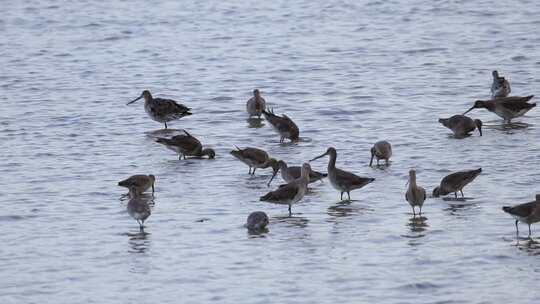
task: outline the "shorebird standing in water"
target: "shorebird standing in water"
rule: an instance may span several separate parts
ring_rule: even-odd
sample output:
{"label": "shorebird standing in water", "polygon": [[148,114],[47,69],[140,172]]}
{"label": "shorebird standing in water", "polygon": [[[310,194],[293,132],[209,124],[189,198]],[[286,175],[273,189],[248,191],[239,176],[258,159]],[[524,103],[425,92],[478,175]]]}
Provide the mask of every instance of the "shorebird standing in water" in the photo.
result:
{"label": "shorebird standing in water", "polygon": [[511,90],[509,82],[504,78],[506,77],[500,77],[498,73],[495,69],[492,73],[493,79],[491,90],[492,98],[497,98],[506,97],[510,94]]}
{"label": "shorebird standing in water", "polygon": [[477,128],[481,137],[482,135],[482,121],[478,119],[472,119],[464,115],[455,115],[449,118],[440,118],[438,122],[452,131],[456,137],[462,137],[469,136],[471,132],[472,132]]}
{"label": "shorebird standing in water", "polygon": [[130,199],[128,203],[126,208],[129,215],[136,220],[139,225],[140,230],[144,230],[144,222],[151,214],[151,209],[148,203],[150,200],[140,195],[138,191],[134,185],[129,188],[129,193]]}
{"label": "shorebird standing in water", "polygon": [[297,126],[287,115],[283,114],[281,117],[274,114],[272,110],[267,111],[263,109],[263,113],[266,119],[274,128],[278,132],[280,136],[280,143],[283,143],[286,138],[291,140],[291,142],[298,141],[299,139],[299,129]]}
{"label": "shorebird standing in water", "polygon": [[409,170],[409,179],[408,183],[409,185],[405,195],[405,198],[412,208],[413,216],[416,216],[415,211],[415,206],[419,206],[419,214],[421,217],[422,211],[422,207],[424,202],[426,198],[426,192],[424,188],[417,185],[416,182],[416,170]]}
{"label": "shorebird standing in water", "polygon": [[350,191],[361,188],[375,180],[374,178],[360,177],[352,173],[336,168],[337,153],[335,148],[329,147],[325,153],[319,156],[312,159],[310,162],[328,155],[330,159],[328,165],[328,177],[333,187],[337,190],[341,192],[341,200],[343,200],[343,194],[346,192],[350,201]]}
{"label": "shorebird standing in water", "polygon": [[185,130],[183,130],[186,135],[178,135],[174,136],[170,139],[164,138],[158,138],[155,142],[163,144],[168,148],[174,151],[179,154],[179,159],[185,158],[188,156],[192,156],[197,158],[201,158],[206,155],[212,160],[215,156],[215,152],[212,148],[207,148],[203,149],[201,143],[198,139],[194,137]]}
{"label": "shorebird standing in water", "polygon": [[133,175],[126,179],[119,182],[118,185],[129,189],[134,187],[134,191],[138,193],[136,194],[141,194],[151,187],[152,189],[152,193],[154,193],[155,176],[151,174],[149,175],[137,174],[139,175]]}
{"label": "shorebird standing in water", "polygon": [[265,99],[261,97],[260,92],[257,88],[253,92],[254,96],[250,98],[247,102],[246,107],[248,113],[250,117],[253,116],[257,116],[259,119],[263,112],[266,108],[266,103]]}
{"label": "shorebird standing in water", "polygon": [[506,206],[502,207],[503,211],[511,215],[515,219],[516,233],[519,238],[519,233],[518,222],[527,223],[529,230],[529,238],[531,235],[531,224],[538,222],[540,222],[540,194],[535,195],[537,200],[513,206]]}
{"label": "shorebird standing in water", "polygon": [[476,108],[484,108],[493,113],[504,119],[505,122],[510,123],[511,119],[522,116],[530,110],[536,106],[536,103],[528,103],[528,101],[532,99],[534,95],[523,97],[516,96],[500,98],[489,100],[477,100],[471,108],[462,114],[464,115],[469,112]]}
{"label": "shorebird standing in water", "polygon": [[[295,166],[290,166],[292,167],[287,166],[286,162],[281,159],[278,163],[277,170],[274,170],[273,174],[271,178],[267,184],[268,187],[279,171],[283,180],[288,183],[300,177],[301,175],[301,167]],[[321,173],[310,169],[309,176],[309,183],[312,183],[322,179],[328,175],[323,173]]]}
{"label": "shorebird standing in water", "polygon": [[148,90],[144,90],[141,95],[137,98],[127,103],[127,105],[131,104],[144,97],[145,102],[144,107],[147,114],[155,121],[160,122],[165,124],[165,129],[167,129],[167,122],[174,120],[179,119],[185,116],[192,115],[190,111],[191,109],[171,99],[153,98],[151,94]]}
{"label": "shorebird standing in water", "polygon": [[379,160],[384,158],[386,166],[390,165],[389,164],[389,160],[392,155],[392,149],[391,144],[387,141],[382,140],[384,141],[379,141],[374,144],[374,145],[371,149],[371,158],[369,166],[372,166],[373,160],[375,156],[377,162],[377,166],[379,166]]}
{"label": "shorebird standing in water", "polygon": [[278,169],[278,163],[276,159],[269,157],[268,153],[263,150],[256,148],[248,147],[244,149],[239,148],[235,146],[237,150],[233,150],[229,153],[245,164],[249,166],[249,174],[254,175],[256,168],[265,168],[272,167],[275,173]]}
{"label": "shorebird standing in water", "polygon": [[288,205],[289,216],[292,216],[291,206],[299,201],[303,198],[307,191],[307,186],[309,182],[309,173],[311,170],[311,166],[307,163],[302,164],[301,177],[281,186],[277,189],[268,193],[260,198],[260,201],[266,201],[278,204],[284,204]]}
{"label": "shorebird standing in water", "polygon": [[438,197],[442,195],[446,195],[453,192],[456,199],[458,190],[464,198],[462,190],[465,186],[471,182],[482,172],[481,168],[475,170],[461,171],[450,174],[445,177],[441,180],[440,185],[433,190],[433,196]]}
{"label": "shorebird standing in water", "polygon": [[269,222],[269,219],[266,213],[261,211],[255,211],[257,212],[253,212],[248,216],[246,225],[245,225],[248,230],[253,231],[261,231],[265,229]]}

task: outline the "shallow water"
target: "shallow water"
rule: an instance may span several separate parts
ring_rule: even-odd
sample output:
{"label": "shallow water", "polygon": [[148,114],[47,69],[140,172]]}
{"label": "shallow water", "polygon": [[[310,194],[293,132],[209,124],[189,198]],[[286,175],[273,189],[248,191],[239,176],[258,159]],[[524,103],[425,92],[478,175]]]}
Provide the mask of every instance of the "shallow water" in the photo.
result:
{"label": "shallow water", "polygon": [[[455,140],[436,119],[462,113],[477,99],[489,97],[492,69],[497,69],[511,81],[513,95],[538,94],[540,63],[537,49],[540,6],[534,0],[495,4],[491,1],[294,1],[203,3],[196,1],[117,1],[111,3],[7,0],[0,7],[0,62],[1,66],[0,167],[1,194],[0,300],[4,303],[128,303],[264,303],[365,302],[390,303],[529,303],[537,299],[540,245],[516,238],[512,219],[500,210],[503,205],[531,201],[540,190],[538,108],[516,121],[527,124],[517,128],[503,128],[498,116],[478,109],[470,115],[485,122],[484,135]],[[342,202],[328,181],[313,184],[311,191],[288,218],[287,207],[257,201],[266,191],[270,170],[260,170],[251,178],[247,168],[227,153],[235,145],[260,147],[296,166],[334,146],[338,151],[338,167],[378,179],[373,184],[352,193],[353,202]],[[147,118],[141,102],[128,106],[124,105],[147,88],[157,96],[177,99],[193,108],[194,115],[169,124],[174,129],[185,128],[218,153],[215,160],[179,160],[175,154],[152,140],[161,125]],[[428,198],[422,218],[413,219],[404,195],[408,169],[416,167],[419,184],[431,191],[448,172],[483,167],[483,173],[465,189],[466,201]],[[157,175],[155,206],[143,234],[127,214],[118,181],[137,172]],[[250,124],[246,119],[245,102],[257,87],[277,113],[287,113],[300,126],[302,142],[280,145],[279,138],[266,123]],[[368,168],[370,146],[381,138],[392,142],[394,153],[390,168]],[[263,210],[271,217],[268,234],[250,235],[242,226],[251,211]],[[311,163],[315,169],[325,171],[327,158]],[[534,226],[533,235],[540,236],[540,229]]]}

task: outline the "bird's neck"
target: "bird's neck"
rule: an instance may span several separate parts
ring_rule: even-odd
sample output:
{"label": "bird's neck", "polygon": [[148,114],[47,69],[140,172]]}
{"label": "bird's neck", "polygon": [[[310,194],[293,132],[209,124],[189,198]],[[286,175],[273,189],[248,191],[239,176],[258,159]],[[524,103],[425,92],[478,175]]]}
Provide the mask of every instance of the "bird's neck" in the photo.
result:
{"label": "bird's neck", "polygon": [[409,181],[409,187],[415,187],[416,185],[416,177],[410,176]]}
{"label": "bird's neck", "polygon": [[328,167],[328,171],[332,170],[330,169],[335,169],[337,155],[333,154],[330,154],[329,157]]}

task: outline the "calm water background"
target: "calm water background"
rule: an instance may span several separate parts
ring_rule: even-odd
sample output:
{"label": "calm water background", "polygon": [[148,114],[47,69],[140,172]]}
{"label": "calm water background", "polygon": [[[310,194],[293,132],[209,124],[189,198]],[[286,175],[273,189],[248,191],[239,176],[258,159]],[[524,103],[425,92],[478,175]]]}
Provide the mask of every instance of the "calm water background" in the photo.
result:
{"label": "calm water background", "polygon": [[[530,303],[538,299],[539,245],[516,241],[513,220],[499,209],[503,205],[530,201],[540,189],[539,109],[516,121],[529,123],[528,128],[503,130],[500,118],[486,111],[474,111],[470,116],[485,120],[484,136],[456,140],[436,119],[464,112],[476,98],[488,98],[492,68],[509,78],[515,95],[540,94],[539,26],[540,4],[536,1],[489,2],[485,1],[236,1],[205,3],[198,1],[99,1],[7,1],[0,5],[0,63],[1,67],[0,158],[0,228],[0,298],[3,303],[307,303],[324,302],[355,303],[371,301],[375,303]],[[295,165],[323,153],[329,145],[338,148],[338,166],[378,180],[353,194],[353,203],[342,203],[328,181],[314,184],[310,195],[293,208],[294,216],[287,219],[287,207],[257,201],[266,191],[270,170],[259,170],[254,178],[247,175],[248,168],[227,154],[233,145],[261,147]],[[174,153],[155,143],[149,134],[163,127],[146,116],[141,102],[128,107],[124,103],[138,96],[146,88],[158,96],[177,99],[193,108],[193,116],[171,123],[170,128],[185,128],[219,153],[215,160],[178,161]],[[465,189],[466,203],[429,198],[424,207],[426,221],[414,223],[404,195],[408,169],[417,168],[419,184],[431,191],[448,172],[483,167],[483,174]],[[137,172],[157,175],[156,204],[143,235],[119,198],[126,191],[116,186],[117,181]],[[278,137],[266,123],[258,129],[246,121],[245,102],[257,87],[276,112],[289,114],[300,126],[302,141],[295,145],[280,145]],[[368,167],[370,145],[385,138],[395,146],[392,166],[383,170]],[[268,234],[250,236],[242,226],[249,212],[265,210],[271,218]],[[316,169],[325,170],[327,159],[312,163]]]}

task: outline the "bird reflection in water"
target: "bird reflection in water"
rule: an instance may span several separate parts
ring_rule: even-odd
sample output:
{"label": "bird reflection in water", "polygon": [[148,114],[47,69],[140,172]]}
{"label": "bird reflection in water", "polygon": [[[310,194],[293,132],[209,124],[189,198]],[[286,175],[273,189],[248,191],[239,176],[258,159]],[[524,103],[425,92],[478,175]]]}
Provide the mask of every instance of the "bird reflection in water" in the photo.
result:
{"label": "bird reflection in water", "polygon": [[426,231],[427,227],[430,227],[427,223],[427,217],[423,216],[414,216],[409,219],[409,220],[406,225],[410,228],[411,233],[416,233],[416,237],[422,237],[426,234],[422,234],[422,232]]}
{"label": "bird reflection in water", "polygon": [[251,117],[253,118],[249,118],[246,120],[248,124],[249,129],[250,128],[260,128],[266,125],[263,123],[264,119],[255,117]]}
{"label": "bird reflection in water", "polygon": [[459,199],[451,198],[447,198],[442,200],[453,202],[448,204],[448,207],[443,210],[446,211],[451,215],[456,216],[465,216],[470,215],[470,211],[475,208],[476,208],[476,204],[474,203],[467,203],[464,201],[469,200],[473,198],[457,198]]}
{"label": "bird reflection in water", "polygon": [[136,232],[128,232],[127,235],[129,238],[130,253],[145,253],[150,247],[150,233],[148,233],[143,230],[140,230]]}
{"label": "bird reflection in water", "polygon": [[271,222],[277,225],[284,223],[291,227],[306,228],[308,224],[309,220],[307,218],[298,216],[277,216],[272,218]]}
{"label": "bird reflection in water", "polygon": [[364,213],[367,211],[372,211],[373,209],[363,207],[351,203],[355,201],[353,200],[345,200],[339,202],[334,205],[329,207],[327,210],[327,214],[334,217],[345,217]]}
{"label": "bird reflection in water", "polygon": [[519,130],[528,128],[532,125],[527,123],[522,122],[518,122],[502,123],[502,124],[498,121],[492,121],[493,124],[489,124],[484,126],[485,129],[492,129],[500,131],[507,131],[507,133],[512,134],[509,131],[515,130]]}
{"label": "bird reflection in water", "polygon": [[531,238],[517,238],[515,246],[519,249],[519,250],[524,251],[530,255],[536,256],[540,256],[540,242]]}

